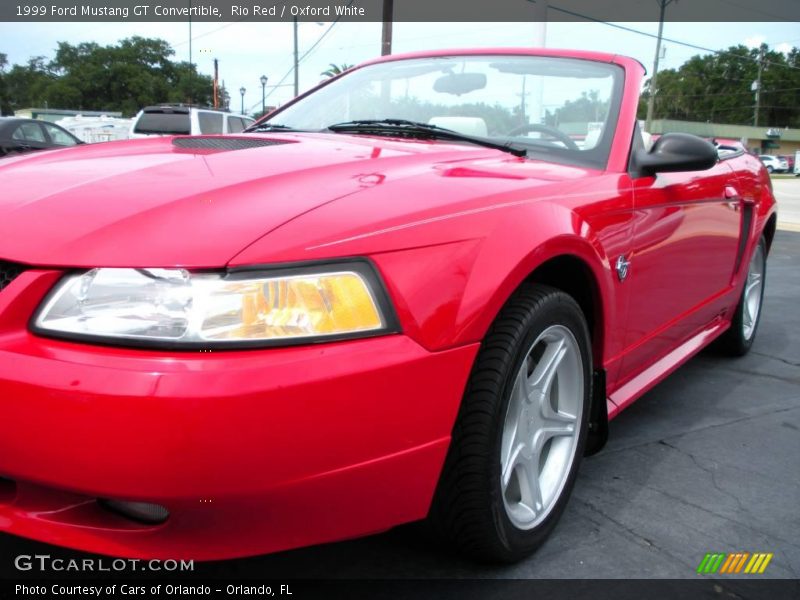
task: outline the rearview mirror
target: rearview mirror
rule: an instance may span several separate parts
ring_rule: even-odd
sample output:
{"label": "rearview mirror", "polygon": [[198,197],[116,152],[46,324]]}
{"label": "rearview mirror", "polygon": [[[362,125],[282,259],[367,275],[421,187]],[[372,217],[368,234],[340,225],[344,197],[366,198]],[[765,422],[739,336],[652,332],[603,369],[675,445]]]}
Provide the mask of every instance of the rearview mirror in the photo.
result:
{"label": "rearview mirror", "polygon": [[698,171],[710,169],[718,162],[718,153],[713,144],[708,141],[693,135],[682,133],[669,133],[661,136],[654,144],[649,152],[643,149],[638,150],[634,157],[635,166],[638,171],[644,174],[651,175],[660,172]]}
{"label": "rearview mirror", "polygon": [[487,81],[486,75],[481,73],[451,73],[437,79],[434,84],[434,89],[436,92],[460,95],[468,93],[476,90],[485,88]]}

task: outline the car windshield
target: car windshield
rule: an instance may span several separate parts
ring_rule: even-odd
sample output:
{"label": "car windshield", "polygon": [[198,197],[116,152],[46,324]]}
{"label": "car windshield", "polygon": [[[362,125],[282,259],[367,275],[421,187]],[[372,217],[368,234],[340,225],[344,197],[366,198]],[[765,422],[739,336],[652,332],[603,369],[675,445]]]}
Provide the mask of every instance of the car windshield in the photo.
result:
{"label": "car windshield", "polygon": [[[601,168],[606,165],[619,109],[623,75],[622,69],[615,65],[585,60],[551,57],[504,55],[485,56],[453,56],[389,61],[358,68],[303,98],[275,112],[259,125],[310,131],[326,131],[330,126],[357,121],[408,121],[436,126],[469,136],[524,148],[530,157]],[[381,134],[379,123],[367,128],[360,122],[361,128],[333,127],[341,133]],[[387,124],[385,135],[399,135],[397,122]],[[405,131],[403,137],[413,136],[413,131]]]}

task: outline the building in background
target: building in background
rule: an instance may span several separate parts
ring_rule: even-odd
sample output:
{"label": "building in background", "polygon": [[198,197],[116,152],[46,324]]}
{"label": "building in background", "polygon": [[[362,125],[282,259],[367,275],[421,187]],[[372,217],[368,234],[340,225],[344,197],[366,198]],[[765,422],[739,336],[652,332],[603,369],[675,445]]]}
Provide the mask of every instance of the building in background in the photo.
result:
{"label": "building in background", "polygon": [[121,112],[58,109],[48,108],[27,108],[14,111],[14,117],[31,118],[55,123],[55,122],[68,117],[82,116],[85,117],[99,117],[103,116],[114,117],[123,117]]}
{"label": "building in background", "polygon": [[705,122],[694,122],[693,121],[663,120],[653,120],[650,133],[658,135],[666,133],[679,132],[689,133],[708,138],[740,139],[745,147],[755,154],[786,155],[793,155],[800,150],[800,129],[762,127],[724,124]]}

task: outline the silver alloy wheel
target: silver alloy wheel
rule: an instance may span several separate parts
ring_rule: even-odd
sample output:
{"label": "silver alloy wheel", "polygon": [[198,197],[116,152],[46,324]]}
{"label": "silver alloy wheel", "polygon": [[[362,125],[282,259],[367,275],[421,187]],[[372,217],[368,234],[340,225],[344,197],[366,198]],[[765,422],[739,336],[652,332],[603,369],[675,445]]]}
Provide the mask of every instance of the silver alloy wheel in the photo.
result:
{"label": "silver alloy wheel", "polygon": [[754,333],[761,307],[765,265],[765,258],[763,245],[759,244],[756,249],[750,262],[745,287],[743,300],[744,304],[742,318],[743,336],[745,340],[750,340]]}
{"label": "silver alloy wheel", "polygon": [[550,512],[561,494],[574,460],[582,418],[584,398],[584,383],[583,362],[578,344],[572,332],[562,325],[552,325],[542,332],[529,348],[514,382],[504,423],[501,442],[501,488],[506,513],[513,525],[522,530],[532,529],[542,522]]}

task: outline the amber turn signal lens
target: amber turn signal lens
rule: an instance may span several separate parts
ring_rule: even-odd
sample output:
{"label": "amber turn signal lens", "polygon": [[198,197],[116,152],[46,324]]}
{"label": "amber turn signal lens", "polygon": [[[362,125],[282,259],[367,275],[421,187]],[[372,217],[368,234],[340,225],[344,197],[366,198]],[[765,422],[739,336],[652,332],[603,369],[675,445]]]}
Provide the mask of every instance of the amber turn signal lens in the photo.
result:
{"label": "amber turn signal lens", "polygon": [[250,340],[318,336],[328,336],[381,329],[384,325],[380,312],[367,284],[361,276],[353,271],[326,274],[294,276],[235,283],[214,294],[206,309],[206,314],[199,332],[201,338],[209,340]]}

